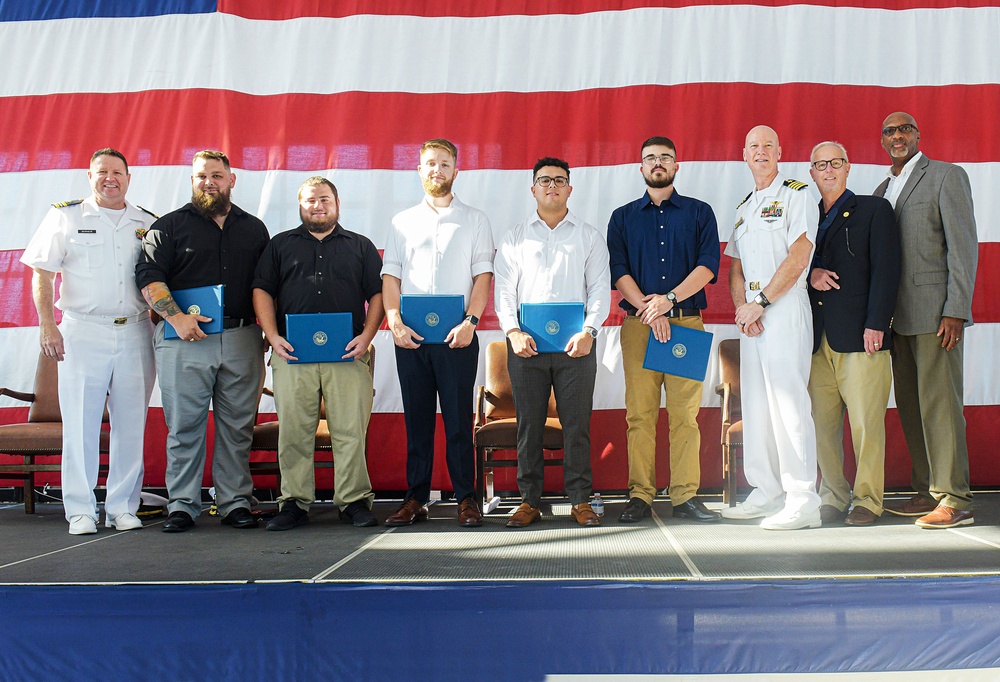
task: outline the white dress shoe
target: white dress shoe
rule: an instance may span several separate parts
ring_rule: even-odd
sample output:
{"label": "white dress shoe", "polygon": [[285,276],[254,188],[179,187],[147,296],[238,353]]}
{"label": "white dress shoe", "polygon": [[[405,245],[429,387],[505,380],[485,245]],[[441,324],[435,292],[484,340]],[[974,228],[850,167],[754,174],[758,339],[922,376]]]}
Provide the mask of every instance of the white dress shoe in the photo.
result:
{"label": "white dress shoe", "polygon": [[765,517],[769,516],[780,510],[780,506],[759,507],[748,502],[745,502],[734,507],[724,507],[721,511],[721,516],[726,519],[733,520],[746,520]]}
{"label": "white dress shoe", "polygon": [[808,528],[819,528],[822,524],[820,512],[816,509],[808,512],[797,510],[790,512],[783,510],[773,515],[766,518],[761,522],[760,527],[766,530],[794,530]]}
{"label": "white dress shoe", "polygon": [[106,517],[106,528],[116,528],[121,531],[139,529],[143,527],[142,522],[134,515],[130,513],[126,513],[113,517]]}
{"label": "white dress shoe", "polygon": [[70,518],[69,527],[69,534],[74,535],[78,535],[93,534],[97,533],[97,528],[95,520],[91,517],[86,515],[77,515]]}

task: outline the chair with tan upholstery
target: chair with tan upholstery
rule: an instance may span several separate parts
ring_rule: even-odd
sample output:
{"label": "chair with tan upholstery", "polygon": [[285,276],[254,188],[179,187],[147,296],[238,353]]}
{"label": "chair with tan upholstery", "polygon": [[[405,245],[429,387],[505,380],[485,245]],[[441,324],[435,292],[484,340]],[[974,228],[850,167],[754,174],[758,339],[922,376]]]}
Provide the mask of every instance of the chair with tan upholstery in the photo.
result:
{"label": "chair with tan upholstery", "polygon": [[720,342],[719,349],[720,382],[715,391],[721,398],[721,417],[722,421],[721,440],[723,460],[723,501],[730,506],[735,506],[739,473],[743,457],[743,427],[741,405],[739,339],[728,339]]}
{"label": "chair with tan upholstery", "polygon": [[[54,457],[62,457],[62,425],[58,394],[58,363],[40,354],[36,370],[33,393],[27,393],[0,387],[0,394],[30,404],[26,422],[4,425],[0,425],[0,454],[22,458],[20,463],[0,462],[0,479],[11,478],[23,480],[25,512],[31,515],[35,510],[35,474],[41,472],[59,472],[61,468],[59,461],[50,461]],[[110,434],[106,428],[100,431],[99,451],[103,454],[109,453]],[[106,476],[107,467],[103,464],[98,471]],[[106,408],[103,419],[106,424],[109,420]],[[35,460],[39,457],[46,458],[42,463]]]}
{"label": "chair with tan upholstery", "polygon": [[[517,423],[507,362],[507,344],[503,341],[488,343],[485,364],[485,384],[478,387],[476,397],[476,409],[474,429],[474,443],[476,451],[476,495],[484,503],[493,497],[493,470],[497,467],[517,467],[516,453],[513,458],[496,458],[495,453],[502,451],[517,451]],[[548,411],[543,438],[543,449],[547,451],[563,450],[563,436],[553,393],[549,399]],[[560,457],[545,457],[544,466],[562,466],[564,460]]]}

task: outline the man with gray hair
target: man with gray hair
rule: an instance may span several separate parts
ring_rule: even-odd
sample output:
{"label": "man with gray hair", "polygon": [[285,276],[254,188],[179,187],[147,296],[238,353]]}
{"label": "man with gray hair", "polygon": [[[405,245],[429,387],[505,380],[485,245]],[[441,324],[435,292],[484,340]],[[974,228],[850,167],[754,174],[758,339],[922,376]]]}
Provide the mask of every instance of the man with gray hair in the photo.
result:
{"label": "man with gray hair", "polygon": [[[814,342],[809,387],[817,438],[817,461],[822,474],[820,515],[824,524],[841,521],[854,527],[874,524],[881,514],[884,482],[885,414],[891,385],[890,352],[892,347],[891,324],[899,282],[900,264],[899,237],[891,206],[884,198],[856,195],[846,187],[850,168],[846,149],[837,142],[821,142],[812,151],[810,173],[821,195],[816,251],[811,268],[809,293],[813,317]],[[844,476],[843,430],[845,410],[849,413],[857,469],[853,489]]]}

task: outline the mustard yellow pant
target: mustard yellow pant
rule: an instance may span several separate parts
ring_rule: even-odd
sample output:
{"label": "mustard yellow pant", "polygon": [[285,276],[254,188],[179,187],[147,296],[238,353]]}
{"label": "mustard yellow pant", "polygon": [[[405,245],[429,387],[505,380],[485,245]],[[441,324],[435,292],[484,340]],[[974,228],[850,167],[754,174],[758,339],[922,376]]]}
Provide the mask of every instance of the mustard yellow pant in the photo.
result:
{"label": "mustard yellow pant", "polygon": [[[656,429],[664,389],[666,393],[666,407],[669,423],[669,460],[670,464],[669,495],[674,507],[696,496],[700,483],[700,433],[697,420],[704,383],[644,369],[643,364],[650,328],[637,317],[625,318],[621,331],[621,343],[625,382],[625,395],[629,472],[629,495],[651,504],[656,494]],[[670,320],[671,325],[705,330],[700,317],[685,317]]]}

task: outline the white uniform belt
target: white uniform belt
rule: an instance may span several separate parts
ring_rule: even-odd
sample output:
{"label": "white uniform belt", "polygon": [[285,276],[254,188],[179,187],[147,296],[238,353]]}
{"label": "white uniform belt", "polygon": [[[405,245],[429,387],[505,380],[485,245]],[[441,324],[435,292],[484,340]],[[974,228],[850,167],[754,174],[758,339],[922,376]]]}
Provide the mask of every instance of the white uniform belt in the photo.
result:
{"label": "white uniform belt", "polygon": [[[745,290],[758,292],[763,290],[762,289],[766,285],[759,281],[745,281]],[[805,282],[797,281],[792,288],[807,289],[809,285]]]}
{"label": "white uniform belt", "polygon": [[149,311],[147,310],[134,315],[118,317],[106,315],[100,315],[65,311],[64,315],[76,320],[108,325],[113,326],[122,326],[135,323],[149,318]]}

